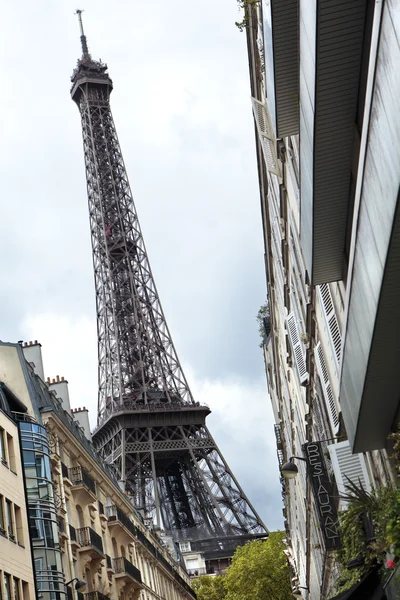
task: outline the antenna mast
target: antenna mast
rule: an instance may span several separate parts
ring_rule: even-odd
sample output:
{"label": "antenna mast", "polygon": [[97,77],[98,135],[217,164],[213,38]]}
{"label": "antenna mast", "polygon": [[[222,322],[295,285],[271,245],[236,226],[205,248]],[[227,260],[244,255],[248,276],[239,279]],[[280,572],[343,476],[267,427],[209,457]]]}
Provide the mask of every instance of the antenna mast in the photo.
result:
{"label": "antenna mast", "polygon": [[75,14],[77,14],[78,18],[81,36],[80,37],[82,49],[83,57],[84,58],[90,57],[90,55],[88,49],[87,41],[86,37],[84,33],[82,18],[82,14],[83,10],[77,9]]}

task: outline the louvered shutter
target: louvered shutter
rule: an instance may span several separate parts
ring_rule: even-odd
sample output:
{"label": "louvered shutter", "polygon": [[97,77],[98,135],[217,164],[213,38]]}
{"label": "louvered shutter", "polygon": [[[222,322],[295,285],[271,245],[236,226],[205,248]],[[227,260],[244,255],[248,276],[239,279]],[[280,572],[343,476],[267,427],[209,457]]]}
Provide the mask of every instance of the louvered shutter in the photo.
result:
{"label": "louvered shutter", "polygon": [[348,482],[347,478],[357,485],[361,483],[366,491],[371,491],[371,484],[364,456],[361,454],[352,454],[349,440],[335,444],[329,445],[328,448],[331,458],[332,467],[334,471],[336,481],[338,488],[339,494],[346,494],[345,486]]}
{"label": "louvered shutter", "polygon": [[334,395],[332,389],[321,344],[320,341],[315,348],[314,353],[317,369],[321,384],[332,428],[335,432],[339,422],[339,418]]}
{"label": "louvered shutter", "polygon": [[334,354],[338,367],[340,366],[341,354],[341,334],[331,293],[330,291],[329,284],[324,284],[319,286],[319,293],[331,341],[334,350]]}
{"label": "louvered shutter", "polygon": [[288,333],[297,370],[299,377],[301,383],[305,382],[308,378],[308,374],[306,366],[304,349],[300,337],[297,323],[296,318],[293,312],[288,315],[286,320],[286,324]]}
{"label": "louvered shutter", "polygon": [[281,178],[281,171],[276,149],[276,140],[272,123],[267,106],[254,98],[252,98],[253,113],[262,147],[264,156],[268,170]]}

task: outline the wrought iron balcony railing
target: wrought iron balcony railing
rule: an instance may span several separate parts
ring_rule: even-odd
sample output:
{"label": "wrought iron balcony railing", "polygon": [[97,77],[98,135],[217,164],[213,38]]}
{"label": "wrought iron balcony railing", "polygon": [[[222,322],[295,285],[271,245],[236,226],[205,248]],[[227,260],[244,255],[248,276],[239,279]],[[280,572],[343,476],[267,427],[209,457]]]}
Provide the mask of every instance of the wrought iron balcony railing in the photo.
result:
{"label": "wrought iron balcony railing", "polygon": [[115,574],[120,574],[125,573],[135,580],[139,583],[142,583],[141,573],[133,564],[124,557],[115,558],[113,562]]}
{"label": "wrought iron balcony railing", "polygon": [[91,478],[81,466],[76,466],[78,467],[73,467],[69,469],[69,478],[74,485],[83,485],[89,489],[95,496],[96,492],[95,481]]}
{"label": "wrought iron balcony railing", "polygon": [[136,536],[137,532],[137,529],[131,521],[128,516],[123,513],[116,505],[110,505],[105,508],[106,512],[106,516],[108,517],[109,521],[114,521],[118,520],[129,532]]}
{"label": "wrought iron balcony railing", "polygon": [[275,435],[278,449],[282,449],[282,441],[281,428],[279,424],[275,424],[274,427]]}
{"label": "wrought iron balcony railing", "polygon": [[92,591],[94,592],[89,592],[84,594],[84,599],[87,600],[109,600],[109,597],[102,593],[98,591]]}
{"label": "wrought iron balcony railing", "polygon": [[102,538],[90,527],[85,527],[76,530],[78,544],[82,547],[90,546],[94,548],[103,555],[103,549]]}

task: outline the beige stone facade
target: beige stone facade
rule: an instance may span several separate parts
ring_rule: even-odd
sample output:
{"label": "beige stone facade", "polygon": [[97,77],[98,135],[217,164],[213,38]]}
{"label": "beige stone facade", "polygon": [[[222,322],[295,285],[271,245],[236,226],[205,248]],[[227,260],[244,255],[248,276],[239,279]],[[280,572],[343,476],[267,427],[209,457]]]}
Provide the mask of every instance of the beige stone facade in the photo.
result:
{"label": "beige stone facade", "polygon": [[67,579],[79,578],[87,581],[87,593],[97,592],[113,599],[124,598],[147,600],[159,599],[178,600],[192,597],[186,572],[174,561],[156,536],[151,534],[134,511],[129,500],[105,471],[96,458],[84,449],[65,423],[53,412],[43,413],[43,421],[50,435],[52,473],[56,489],[64,572]]}
{"label": "beige stone facade", "polygon": [[[0,464],[0,494],[4,496],[4,510],[8,509],[5,500],[10,501],[14,521],[15,541],[0,539],[1,598],[8,600],[34,600],[32,561],[40,599],[46,600],[123,600],[192,600],[195,596],[187,573],[179,561],[179,552],[168,538],[161,539],[155,531],[150,531],[128,497],[121,489],[113,474],[97,455],[74,411],[65,410],[65,394],[57,397],[58,390],[42,380],[43,368],[39,344],[29,345],[27,349],[36,351],[33,361],[18,344],[0,344],[0,373],[6,392],[9,416],[0,412],[0,426],[4,431],[4,462],[15,468],[17,475],[5,464]],[[86,581],[86,590],[76,591],[75,584],[64,585],[76,578]],[[30,513],[30,540],[24,487],[23,470]],[[12,437],[13,443],[8,451],[6,441]],[[24,454],[20,452],[18,427]],[[13,577],[17,583],[19,595],[15,592]],[[10,576],[10,586],[8,578],[3,579],[3,572]],[[31,556],[30,541],[33,549],[33,562]]]}
{"label": "beige stone facade", "polygon": [[20,449],[17,424],[0,408],[0,584],[1,598],[8,600],[34,600],[35,596],[33,570],[26,505],[23,474],[20,457]]}

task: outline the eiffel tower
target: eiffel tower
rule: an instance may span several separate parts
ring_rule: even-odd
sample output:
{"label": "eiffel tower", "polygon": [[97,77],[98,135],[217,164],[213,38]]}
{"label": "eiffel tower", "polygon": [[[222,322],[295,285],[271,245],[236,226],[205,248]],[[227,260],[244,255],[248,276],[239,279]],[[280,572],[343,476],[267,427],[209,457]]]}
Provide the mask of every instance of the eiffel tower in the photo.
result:
{"label": "eiffel tower", "polygon": [[110,107],[110,96],[113,86],[105,63],[91,59],[82,23],[81,11],[77,11],[81,35],[82,55],[72,76],[71,96],[77,105],[81,116],[95,282],[98,338],[98,371],[99,381],[98,422],[92,440],[104,460],[113,466],[121,486],[132,498],[138,509],[176,540],[195,541],[198,548],[232,549],[248,540],[267,536],[267,530],[238,483],[206,426],[206,418],[210,413],[209,408],[194,401],[176,353],[160,302],[148,259]]}

